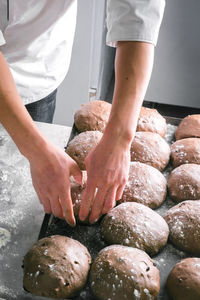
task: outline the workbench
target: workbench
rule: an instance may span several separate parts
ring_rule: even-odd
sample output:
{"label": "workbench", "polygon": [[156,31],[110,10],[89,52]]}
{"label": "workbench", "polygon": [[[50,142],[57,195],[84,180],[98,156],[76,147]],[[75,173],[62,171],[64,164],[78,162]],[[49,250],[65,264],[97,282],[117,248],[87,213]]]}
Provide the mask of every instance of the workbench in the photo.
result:
{"label": "workbench", "polygon": [[[46,298],[33,296],[27,293],[23,289],[23,270],[21,267],[24,256],[32,245],[37,241],[44,215],[43,207],[40,204],[32,184],[28,161],[22,156],[14,143],[4,128],[0,124],[0,300],[13,300],[44,299]],[[67,144],[71,131],[71,127],[42,123],[36,122],[37,126],[46,137],[55,145],[63,149]]]}

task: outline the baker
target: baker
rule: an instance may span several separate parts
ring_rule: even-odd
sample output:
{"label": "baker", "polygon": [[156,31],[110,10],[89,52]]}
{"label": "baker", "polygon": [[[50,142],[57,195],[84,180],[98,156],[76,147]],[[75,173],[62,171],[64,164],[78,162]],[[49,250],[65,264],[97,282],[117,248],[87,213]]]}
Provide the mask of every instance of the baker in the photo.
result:
{"label": "baker", "polygon": [[[52,213],[58,217],[64,217],[69,224],[76,225],[71,201],[69,177],[72,176],[81,184],[81,172],[76,163],[63,151],[53,145],[38,129],[33,121],[52,122],[55,107],[56,91],[68,71],[75,29],[77,8],[77,0],[61,0],[57,1],[39,0],[16,0],[11,2],[7,1],[9,19],[7,27],[0,30],[0,121],[8,132],[20,151],[29,161],[33,185],[40,201],[46,213]],[[106,213],[115,205],[115,201],[121,198],[124,187],[128,177],[131,141],[133,139],[141,106],[151,74],[154,54],[154,48],[157,42],[158,34],[163,15],[165,0],[107,0],[107,44],[116,47],[115,74],[115,86],[110,117],[102,138],[98,145],[87,157],[85,162],[88,176],[86,189],[82,201],[80,212],[80,219],[84,220],[90,213],[90,222],[95,222],[99,217],[101,213]],[[0,0],[0,6],[6,1]]]}

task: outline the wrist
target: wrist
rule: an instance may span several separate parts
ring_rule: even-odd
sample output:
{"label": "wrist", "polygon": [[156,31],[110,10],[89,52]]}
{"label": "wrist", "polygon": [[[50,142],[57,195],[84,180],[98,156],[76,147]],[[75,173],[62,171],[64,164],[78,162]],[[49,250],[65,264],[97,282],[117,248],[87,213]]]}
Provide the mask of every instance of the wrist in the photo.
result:
{"label": "wrist", "polygon": [[25,139],[23,139],[23,143],[20,143],[19,149],[22,155],[26,157],[29,161],[35,158],[35,157],[43,159],[41,157],[43,152],[47,152],[48,145],[47,141],[37,129],[36,130],[32,132],[28,132],[28,133]]}
{"label": "wrist", "polygon": [[125,123],[124,125],[118,118],[114,118],[110,119],[104,131],[103,138],[103,139],[107,139],[112,143],[119,144],[119,146],[125,149],[129,149],[131,145],[131,143],[134,137],[135,132],[135,128],[128,128]]}

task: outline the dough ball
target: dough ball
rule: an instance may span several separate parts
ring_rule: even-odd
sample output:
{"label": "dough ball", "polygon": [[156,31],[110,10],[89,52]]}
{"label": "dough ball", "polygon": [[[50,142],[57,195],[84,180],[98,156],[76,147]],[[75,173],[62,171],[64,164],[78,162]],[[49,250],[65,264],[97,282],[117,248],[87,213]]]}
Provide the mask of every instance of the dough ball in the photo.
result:
{"label": "dough ball", "polygon": [[87,179],[87,173],[86,171],[82,171],[82,185],[78,184],[73,178],[72,176],[70,179],[71,197],[72,201],[74,214],[77,219],[78,219],[79,215],[80,205],[81,207],[81,202],[84,190],[85,190]]}
{"label": "dough ball", "polygon": [[200,137],[200,114],[196,114],[198,115],[189,115],[182,120],[179,125],[175,133],[176,140],[182,139],[190,137]]}
{"label": "dough ball", "polygon": [[198,138],[188,138],[180,140],[179,140],[172,144],[171,149],[171,154],[173,166],[176,167],[183,164],[191,163],[200,164],[200,139]]}
{"label": "dough ball", "polygon": [[158,133],[160,136],[164,137],[166,133],[167,129],[167,126],[165,118],[161,116],[161,114],[155,109],[154,109],[143,107],[142,106],[138,120],[137,128],[136,131],[145,131]]}
{"label": "dough ball", "polygon": [[169,177],[168,183],[168,187],[170,196],[174,201],[179,202],[190,199],[191,200],[193,200],[200,199],[200,165],[194,164],[183,164],[172,171]]}
{"label": "dough ball", "polygon": [[56,298],[64,298],[73,297],[81,291],[86,283],[91,261],[91,257],[86,247],[77,241],[67,237],[55,235],[50,237],[44,238],[38,241],[29,251],[24,258],[24,281],[23,281],[25,289],[35,295]]}
{"label": "dough ball", "polygon": [[138,248],[146,252],[150,255],[153,255],[157,253],[166,245],[168,238],[169,233],[169,229],[167,224],[165,220],[157,213],[148,207],[138,203],[130,202],[126,202],[128,203],[123,203],[116,207],[111,210],[104,218],[101,224],[101,229],[103,237],[109,244],[120,244],[133,247]]}
{"label": "dough ball", "polygon": [[199,300],[200,298],[200,258],[186,258],[181,261],[175,265],[175,266],[170,273],[168,277],[167,284],[167,289],[169,294],[172,299],[177,300]]}
{"label": "dough ball", "polygon": [[162,170],[166,167],[169,161],[170,157],[170,147],[167,143],[159,134],[151,132],[136,132],[135,137],[132,142],[131,147],[131,161],[138,161],[144,163],[145,163],[154,167],[161,171]]}
{"label": "dough ball", "polygon": [[105,101],[100,100],[96,100],[85,104],[82,104],[81,108],[75,113],[74,118],[75,125],[78,130],[82,132],[83,131],[89,131],[98,130],[102,132],[103,132],[106,125],[107,124],[111,109],[111,104]]}
{"label": "dough ball", "polygon": [[90,277],[90,283],[93,294],[97,299],[104,300],[112,299],[113,300],[137,300],[157,299],[160,288],[160,281],[159,270],[154,265],[150,257],[144,252],[138,249],[117,245],[113,245],[103,249],[98,255],[91,268]]}
{"label": "dough ball", "polygon": [[73,159],[75,160],[80,168],[80,169],[84,170],[86,169],[84,161],[86,157],[92,149],[96,147],[100,140],[103,134],[99,131],[87,131],[81,133],[74,137],[74,139],[70,141],[66,149],[66,153]]}
{"label": "dough ball", "polygon": [[200,232],[199,234],[200,226],[200,200],[195,201],[187,200],[175,206],[168,210],[164,217],[164,218],[168,224],[170,232],[169,238],[173,244],[181,250],[200,255]]}
{"label": "dough ball", "polygon": [[166,196],[167,190],[167,182],[165,178],[161,172],[154,168],[148,165],[138,162],[131,162],[130,166],[129,175],[128,181],[125,187],[120,203],[125,202],[137,202],[145,205],[150,207],[154,209],[159,207],[164,201]]}

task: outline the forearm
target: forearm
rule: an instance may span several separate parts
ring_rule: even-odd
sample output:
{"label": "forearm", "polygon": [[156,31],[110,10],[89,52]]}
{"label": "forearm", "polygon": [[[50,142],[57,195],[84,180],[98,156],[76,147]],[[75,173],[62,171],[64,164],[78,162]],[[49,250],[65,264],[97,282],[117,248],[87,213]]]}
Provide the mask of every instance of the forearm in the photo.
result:
{"label": "forearm", "polygon": [[0,82],[0,121],[5,128],[11,136],[14,141],[18,147],[22,154],[29,158],[36,152],[45,144],[45,140],[39,131],[26,110],[21,100],[16,88],[12,75],[6,62],[2,54],[0,52],[0,75],[1,73]]}
{"label": "forearm", "polygon": [[154,47],[152,44],[141,42],[119,42],[116,53],[115,68],[115,85],[112,108],[108,124],[105,131],[104,136],[113,136],[116,140],[119,139],[120,143],[126,146],[130,145],[135,133],[138,118],[141,106],[144,98],[151,74],[154,55]]}

